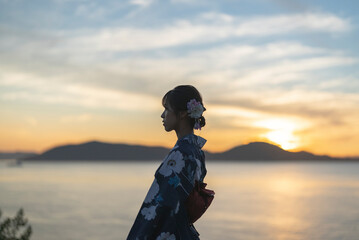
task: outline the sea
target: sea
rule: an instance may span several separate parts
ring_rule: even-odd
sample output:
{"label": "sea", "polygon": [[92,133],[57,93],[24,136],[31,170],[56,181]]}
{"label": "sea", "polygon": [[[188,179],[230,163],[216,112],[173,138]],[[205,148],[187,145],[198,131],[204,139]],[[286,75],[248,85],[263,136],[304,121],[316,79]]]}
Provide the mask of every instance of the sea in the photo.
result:
{"label": "sea", "polygon": [[[228,162],[218,161],[207,161],[207,175],[205,179],[208,188],[215,191],[215,198],[206,213],[194,224],[202,240],[359,240],[359,163],[341,162]],[[24,211],[24,215],[33,230],[31,240],[120,240],[126,238],[154,177],[154,173],[161,162],[130,162],[63,162],[37,161],[18,164],[13,160],[0,160],[0,196],[1,222],[7,217],[14,217],[21,207]]]}

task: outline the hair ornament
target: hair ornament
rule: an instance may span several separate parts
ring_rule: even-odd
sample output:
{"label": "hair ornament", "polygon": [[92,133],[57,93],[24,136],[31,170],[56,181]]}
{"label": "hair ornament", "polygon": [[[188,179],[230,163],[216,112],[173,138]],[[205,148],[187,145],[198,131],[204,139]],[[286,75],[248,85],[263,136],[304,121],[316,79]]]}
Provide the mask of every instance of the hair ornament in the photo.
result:
{"label": "hair ornament", "polygon": [[205,109],[200,102],[196,101],[196,99],[192,99],[188,102],[187,103],[187,112],[188,112],[190,117],[195,119],[194,129],[198,129],[201,130],[201,128],[199,120],[202,115],[202,114]]}

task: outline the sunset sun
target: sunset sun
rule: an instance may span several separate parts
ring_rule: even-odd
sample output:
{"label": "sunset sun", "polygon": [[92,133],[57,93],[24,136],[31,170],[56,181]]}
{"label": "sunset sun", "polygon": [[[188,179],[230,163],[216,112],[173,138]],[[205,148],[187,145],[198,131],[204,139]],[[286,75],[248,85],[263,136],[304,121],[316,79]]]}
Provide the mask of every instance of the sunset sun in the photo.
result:
{"label": "sunset sun", "polygon": [[288,130],[273,130],[275,131],[271,131],[264,135],[267,138],[271,141],[276,143],[280,145],[281,147],[282,148],[286,150],[293,149],[297,147],[298,147],[298,139],[294,136],[292,132]]}
{"label": "sunset sun", "polygon": [[282,148],[286,150],[298,148],[299,144],[299,137],[295,136],[294,131],[302,127],[302,124],[299,122],[294,120],[280,119],[268,119],[266,120],[255,122],[255,126],[260,127],[267,129],[267,131],[260,136],[269,140],[267,141],[273,142],[277,144]]}

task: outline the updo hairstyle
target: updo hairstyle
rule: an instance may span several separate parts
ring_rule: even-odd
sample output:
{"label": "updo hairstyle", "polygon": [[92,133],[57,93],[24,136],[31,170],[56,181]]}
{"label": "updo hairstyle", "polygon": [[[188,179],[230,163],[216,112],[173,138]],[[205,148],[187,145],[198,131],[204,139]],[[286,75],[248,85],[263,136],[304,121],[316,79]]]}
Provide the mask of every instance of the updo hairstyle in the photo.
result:
{"label": "updo hairstyle", "polygon": [[[196,101],[200,102],[204,109],[205,112],[206,108],[204,107],[201,95],[197,89],[193,86],[191,85],[180,85],[167,92],[162,99],[162,104],[165,108],[166,101],[173,111],[179,118],[179,114],[181,110],[187,112],[187,104],[191,99],[195,99]],[[205,119],[202,115],[198,120],[201,127],[204,127],[206,123]],[[195,119],[190,117],[187,118],[189,118],[192,129],[194,128],[195,123]]]}

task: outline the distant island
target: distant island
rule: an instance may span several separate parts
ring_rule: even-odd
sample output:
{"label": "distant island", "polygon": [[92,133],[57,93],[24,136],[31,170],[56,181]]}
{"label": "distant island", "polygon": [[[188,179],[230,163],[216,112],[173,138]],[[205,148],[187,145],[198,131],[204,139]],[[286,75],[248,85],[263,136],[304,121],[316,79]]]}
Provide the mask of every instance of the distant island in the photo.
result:
{"label": "distant island", "polygon": [[[16,153],[19,155],[15,159],[25,161],[37,160],[50,161],[135,161],[162,160],[168,153],[171,149],[163,147],[154,147],[139,145],[132,145],[119,143],[117,144],[95,141],[91,141],[80,144],[72,145],[66,145],[55,147],[40,154],[29,153],[27,154]],[[297,152],[292,152],[284,150],[278,146],[264,142],[253,142],[248,144],[237,146],[227,151],[216,153],[205,151],[206,160],[227,161],[354,161],[359,161],[359,157],[351,158],[337,158],[324,155],[315,155],[311,153],[303,151]]]}
{"label": "distant island", "polygon": [[0,160],[11,159],[18,159],[27,157],[37,155],[33,152],[23,152],[17,151],[15,152],[0,152]]}

